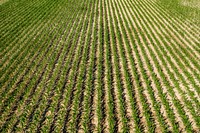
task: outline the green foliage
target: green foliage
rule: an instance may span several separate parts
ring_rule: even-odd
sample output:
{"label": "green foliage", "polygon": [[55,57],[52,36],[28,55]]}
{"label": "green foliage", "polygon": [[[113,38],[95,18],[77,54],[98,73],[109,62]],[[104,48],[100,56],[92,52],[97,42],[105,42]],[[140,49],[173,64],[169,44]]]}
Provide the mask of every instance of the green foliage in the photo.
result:
{"label": "green foliage", "polygon": [[160,4],[166,9],[170,12],[172,13],[170,14],[176,17],[180,17],[184,20],[189,19],[193,21],[193,22],[199,26],[200,24],[200,4],[198,0],[158,0],[159,5]]}
{"label": "green foliage", "polygon": [[154,0],[71,0],[11,0],[2,5],[1,4],[0,33],[0,132],[111,132],[109,133],[121,132],[125,133],[133,131],[137,133],[146,132],[194,132],[199,130],[200,116],[199,112],[200,108],[200,60],[199,62],[200,52],[199,27],[191,22],[190,17],[186,18],[182,17],[199,9],[189,7],[181,6],[181,0],[160,0],[160,3]]}

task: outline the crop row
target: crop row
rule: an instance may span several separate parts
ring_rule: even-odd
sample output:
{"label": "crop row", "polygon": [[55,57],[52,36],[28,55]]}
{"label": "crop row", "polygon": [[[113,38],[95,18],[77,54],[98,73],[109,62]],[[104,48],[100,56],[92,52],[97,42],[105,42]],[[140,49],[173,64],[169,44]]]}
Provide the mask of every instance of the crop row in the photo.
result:
{"label": "crop row", "polygon": [[[95,0],[97,1],[87,0],[83,1],[77,0],[71,0],[67,1],[63,0],[43,0],[29,1],[24,2],[20,1],[10,2],[2,5],[2,17],[0,39],[1,43],[0,56],[0,132],[119,132],[196,132],[200,130],[200,116],[199,112],[200,108],[200,60],[200,51],[199,47],[200,41],[198,37],[199,28],[194,24],[191,25],[189,20],[185,21],[180,17],[177,18],[170,16],[170,12],[166,10],[155,0],[136,0],[132,1],[128,0]],[[11,12],[11,7],[14,8]],[[6,12],[11,15],[6,15]]]}

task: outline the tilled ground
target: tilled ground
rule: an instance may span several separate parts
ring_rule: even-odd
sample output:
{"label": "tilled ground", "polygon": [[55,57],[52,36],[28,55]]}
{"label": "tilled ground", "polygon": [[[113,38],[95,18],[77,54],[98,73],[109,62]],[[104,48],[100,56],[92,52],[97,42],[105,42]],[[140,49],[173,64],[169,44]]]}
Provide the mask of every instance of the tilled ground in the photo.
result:
{"label": "tilled ground", "polygon": [[200,33],[200,28],[188,20],[176,17],[163,7],[155,0],[87,0],[83,1],[79,0],[48,0],[19,0],[17,1],[11,0],[1,5],[0,38],[0,127],[0,132],[159,132],[200,132]]}

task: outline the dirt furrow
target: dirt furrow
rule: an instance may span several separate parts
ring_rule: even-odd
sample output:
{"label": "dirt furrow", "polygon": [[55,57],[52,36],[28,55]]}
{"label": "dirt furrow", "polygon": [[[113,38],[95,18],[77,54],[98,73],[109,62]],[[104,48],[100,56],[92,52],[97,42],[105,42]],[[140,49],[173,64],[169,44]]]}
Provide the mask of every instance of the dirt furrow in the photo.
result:
{"label": "dirt furrow", "polygon": [[[150,105],[153,115],[155,121],[157,126],[156,128],[156,132],[159,132],[160,128],[159,125],[160,127],[158,120],[158,119],[155,112],[155,108],[153,107],[153,103],[151,98],[150,100],[150,95],[148,91],[145,89],[144,91],[144,95],[146,95],[147,100],[150,104]],[[140,69],[138,73],[140,73],[141,76],[141,80],[142,84],[144,87],[145,88],[150,87],[146,85],[148,84],[144,82],[146,81],[145,80],[141,71]],[[144,64],[144,68],[140,68],[143,69],[145,69],[146,72],[148,69],[147,64],[146,66],[146,62],[142,57],[141,60]],[[133,70],[130,66],[131,66],[130,61],[128,61],[129,65],[128,65],[130,69],[130,71],[131,69],[133,74],[134,73]],[[128,36],[128,40],[130,41],[131,40],[129,34],[128,34],[127,33],[127,29],[125,26],[126,32],[126,33]],[[129,59],[133,57],[137,57],[136,55],[132,56],[128,56],[127,54],[128,59]],[[127,49],[125,53],[129,53],[127,51]],[[118,5],[121,5],[121,2],[119,2],[120,4]],[[124,20],[128,17],[126,16],[127,17],[122,20]],[[127,9],[126,7],[123,9]],[[122,12],[125,13],[125,11]],[[123,21],[124,25],[125,25],[125,24]],[[130,26],[127,27],[130,28]],[[135,60],[139,61],[136,59],[135,59]],[[148,75],[149,77],[151,76],[149,75]],[[155,84],[154,87],[155,89]],[[153,89],[152,87],[151,89]],[[133,52],[133,49],[132,50]]]}
{"label": "dirt furrow", "polygon": [[[174,65],[175,63],[177,68],[178,67],[181,73],[181,71],[182,71],[176,63],[176,61],[174,61],[172,57],[171,57],[173,61]],[[150,30],[154,33],[152,34],[155,34],[156,36],[157,32],[156,34],[154,29]],[[160,38],[156,38],[159,40],[160,44],[162,44],[162,40],[161,42]],[[187,75],[182,75],[185,76],[185,81],[187,79],[186,76]],[[183,84],[181,85],[184,89],[185,88],[184,85]],[[177,81],[178,80],[178,76],[176,76]],[[170,68],[171,68],[171,66],[167,67]],[[155,40],[154,43],[156,43]],[[175,73],[174,71],[175,75],[177,74]],[[185,89],[183,90],[186,91]],[[156,30],[158,30],[157,28]],[[149,34],[151,34],[150,32]],[[149,42],[150,42],[150,41],[149,40]],[[163,44],[163,46],[164,46],[164,45]],[[166,51],[167,51],[167,50],[166,49]],[[188,82],[188,84],[189,84],[189,83]],[[192,89],[192,88],[191,87],[191,89]]]}
{"label": "dirt furrow", "polygon": [[188,33],[188,34],[191,38],[197,42],[199,42],[200,40],[198,38],[200,35],[198,32],[199,32],[200,28],[191,21],[189,20],[185,20],[184,18],[184,22],[180,15],[177,14],[176,17],[171,17],[171,12],[168,11],[161,5],[154,0],[151,0],[151,4],[154,5],[156,11],[159,12],[158,15],[160,14],[160,15],[162,14],[166,19],[166,17],[170,18],[168,20],[171,22],[169,23],[173,23],[178,24],[179,28],[181,28]]}
{"label": "dirt furrow", "polygon": [[[122,37],[124,47],[125,49],[123,50],[126,50],[122,53],[124,53],[128,64],[127,63],[128,71],[133,70],[130,66],[131,66],[130,61],[131,63],[130,58],[132,58],[132,56],[129,56],[128,53],[125,42],[124,38],[126,38],[127,37],[127,33],[122,32],[123,31],[121,26],[118,26],[121,32],[121,39]],[[133,78],[132,79],[131,81],[133,81],[133,86],[136,87],[132,89],[135,89],[136,93],[137,96],[138,94],[138,97],[139,101],[138,99],[139,108],[141,111],[139,112],[144,112],[145,109],[144,108],[141,103],[143,103],[140,101],[142,101],[140,97],[139,96],[139,95],[143,95],[144,93],[143,94],[139,94],[140,92],[136,90],[139,89],[137,85],[138,84],[134,82],[135,77],[131,74]],[[143,119],[140,121],[144,124],[145,124],[146,131],[149,130],[151,129],[148,129],[147,126],[148,128],[148,125],[145,116],[141,116],[144,117],[140,119]],[[130,111],[128,115],[130,116],[128,117],[132,116],[130,114],[132,113],[131,110],[132,112],[130,102],[129,100],[127,102],[128,106],[126,107],[129,109],[126,109]],[[125,90],[125,97],[128,97],[125,99],[129,99],[130,99],[128,94],[128,90],[126,89]],[[141,79],[141,83],[143,84],[141,84],[143,88],[146,88],[146,84],[145,86],[143,79]],[[142,77],[142,74],[140,69],[137,69],[140,67],[135,68],[138,70],[138,74]],[[122,19],[118,17],[122,17],[120,13],[119,15],[118,13],[117,20]],[[128,82],[127,84],[124,80],[126,86],[125,88],[128,88]],[[123,22],[121,21],[117,22],[119,23]],[[124,77],[128,75],[126,75],[121,76]],[[129,123],[131,124],[133,120]],[[123,24],[123,28],[125,27]],[[121,65],[122,67],[122,63],[121,61]],[[126,67],[122,68],[125,69],[125,68]],[[133,73],[133,72],[134,71],[130,72]],[[131,126],[134,127],[134,125]],[[121,11],[116,11],[119,12]],[[125,32],[127,32],[126,30]],[[119,2],[118,3],[119,5]],[[126,34],[126,37],[125,36]],[[137,62],[137,59],[136,60]]]}
{"label": "dirt furrow", "polygon": [[[49,82],[52,77],[53,73],[52,73],[54,69],[50,71],[48,78],[44,86],[41,87],[45,88],[42,90],[47,91],[46,87],[49,83]],[[82,18],[81,20],[80,18],[79,23],[75,22],[74,22],[73,26],[72,26],[70,31],[69,32],[69,36],[71,36],[72,37],[74,33],[73,29],[74,30],[75,27],[76,29],[76,25],[77,25],[81,22]],[[28,129],[30,124],[29,123],[32,122],[32,117],[34,116],[31,116],[35,114],[33,113],[37,110],[34,109],[32,113],[31,113],[29,118],[30,122],[29,121],[28,124],[26,126],[25,130],[27,130]],[[72,41],[70,37],[68,41],[69,45],[72,44],[70,42]],[[41,102],[38,101],[38,103],[37,107],[39,107]],[[62,42],[61,40],[60,42]],[[75,51],[74,53],[76,53]],[[64,43],[63,44],[64,46]],[[46,96],[46,93],[45,94]]]}
{"label": "dirt furrow", "polygon": [[95,72],[94,76],[95,74],[94,85],[94,92],[93,103],[91,115],[92,115],[91,122],[92,128],[90,129],[94,132],[98,132],[98,126],[99,122],[98,118],[98,114],[97,110],[98,106],[98,101],[100,100],[101,102],[101,99],[99,99],[98,94],[99,93],[97,88],[98,84],[98,73],[99,59],[100,49],[99,47],[100,43],[100,39],[98,33],[99,35],[100,25],[100,4],[101,0],[99,0],[98,6],[97,17],[98,15],[97,20],[97,34],[96,49],[96,56],[95,54],[96,60],[96,64],[95,62],[96,66]]}
{"label": "dirt furrow", "polygon": [[[172,25],[175,23],[170,21],[170,19],[173,19],[173,17],[165,17],[160,16],[161,10],[160,12],[156,10],[155,5],[153,5],[148,2],[143,1],[145,6],[149,5],[148,7],[152,10],[148,10],[148,12],[155,13],[153,14],[155,18],[159,18],[157,20],[163,23],[163,28],[166,28],[165,30],[163,29],[162,32],[167,32],[168,36],[175,37],[176,41],[181,42],[180,44],[182,47],[186,47],[187,46],[189,48],[188,50],[191,54],[191,56],[197,55],[195,57],[198,59],[200,55],[199,54],[199,48],[196,48],[200,42],[200,41],[196,35],[198,34],[198,31],[195,33],[191,35],[192,34],[187,33],[188,29],[188,27],[187,25],[187,29],[178,29],[177,27],[181,25],[179,21],[179,24],[177,21],[176,25]],[[198,40],[193,40],[187,37],[189,36],[193,37]],[[180,33],[184,33],[185,34],[184,36]],[[189,50],[189,49],[193,49],[191,50]]]}

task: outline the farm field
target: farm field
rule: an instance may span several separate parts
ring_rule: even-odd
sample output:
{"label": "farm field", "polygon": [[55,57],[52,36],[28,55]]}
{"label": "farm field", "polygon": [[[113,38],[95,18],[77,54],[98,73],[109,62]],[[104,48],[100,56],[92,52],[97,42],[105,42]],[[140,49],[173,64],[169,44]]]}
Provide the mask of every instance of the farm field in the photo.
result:
{"label": "farm field", "polygon": [[191,12],[195,12],[196,19],[192,19],[183,12],[192,7],[190,6],[175,10],[171,11],[158,0],[0,0],[0,121],[0,133],[13,132],[58,132],[70,133],[73,132],[103,132],[107,133],[128,132],[166,133],[170,132],[177,133],[181,132],[196,133],[200,133],[200,28],[199,7],[192,8]]}
{"label": "farm field", "polygon": [[200,26],[200,1],[198,0],[158,0],[157,2],[163,6],[164,8],[168,10],[174,15],[176,14],[177,16],[182,18],[184,21],[184,19],[188,19],[192,20],[192,23],[194,23],[199,26]]}

